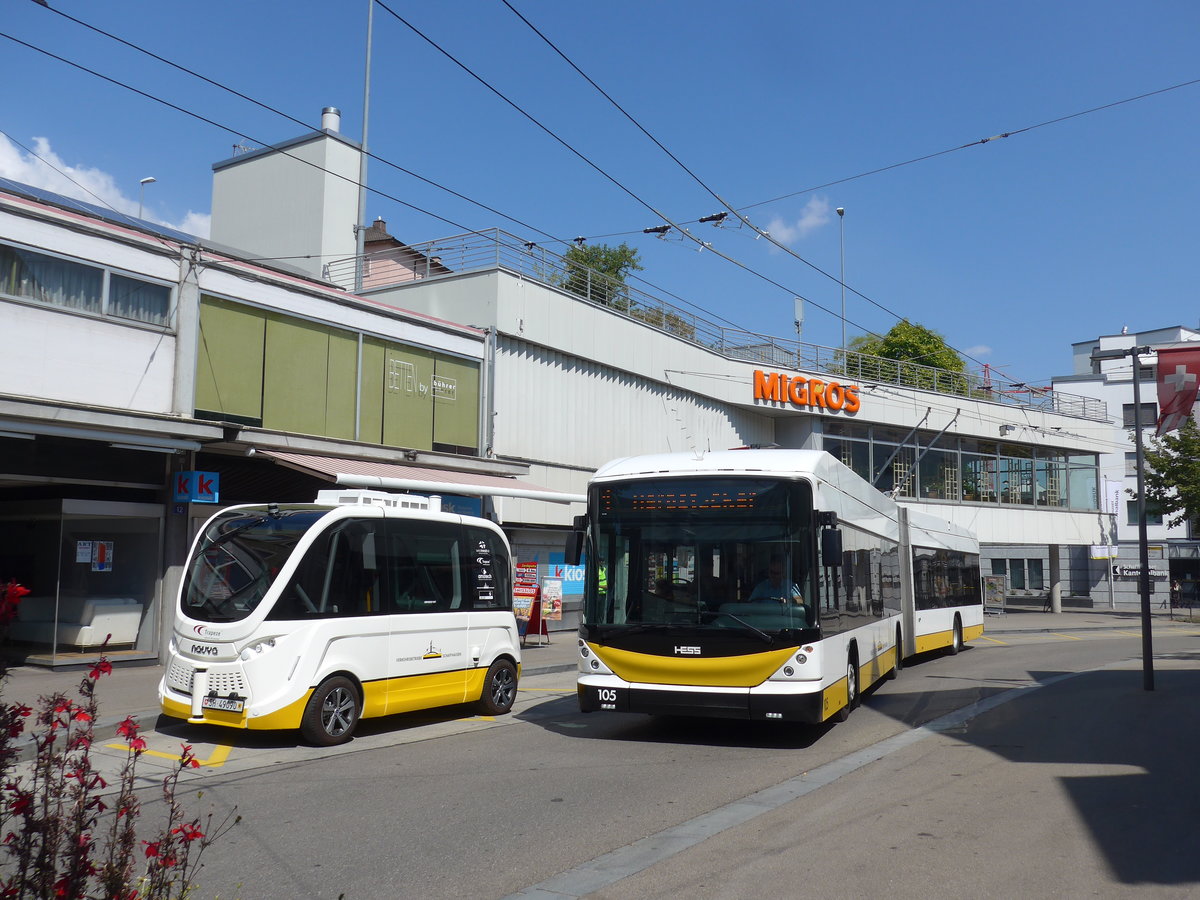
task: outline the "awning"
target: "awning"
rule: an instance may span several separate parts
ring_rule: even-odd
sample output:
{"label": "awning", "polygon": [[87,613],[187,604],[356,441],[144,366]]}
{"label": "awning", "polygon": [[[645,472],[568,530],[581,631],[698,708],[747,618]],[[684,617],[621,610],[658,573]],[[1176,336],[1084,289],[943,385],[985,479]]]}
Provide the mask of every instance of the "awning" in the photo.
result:
{"label": "awning", "polygon": [[557,492],[516,478],[395,463],[365,461],[264,449],[255,452],[308,474],[329,479],[346,487],[415,491],[429,493],[443,492],[479,496],[501,496],[561,503],[586,502],[586,495]]}

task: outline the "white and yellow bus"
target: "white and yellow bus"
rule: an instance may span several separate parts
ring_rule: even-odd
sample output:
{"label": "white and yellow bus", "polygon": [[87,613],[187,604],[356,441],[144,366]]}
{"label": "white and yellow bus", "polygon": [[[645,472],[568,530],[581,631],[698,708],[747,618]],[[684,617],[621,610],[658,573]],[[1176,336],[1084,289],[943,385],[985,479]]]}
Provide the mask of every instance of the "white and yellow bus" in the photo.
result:
{"label": "white and yellow bus", "polygon": [[441,512],[440,498],[367,491],[321,491],[314,504],[267,504],[229,507],[206,522],[189,554],[176,608],[173,633],[159,694],[163,714],[192,722],[246,729],[298,729],[312,744],[331,745],[349,740],[359,719],[469,702],[489,716],[508,712],[515,699],[520,666],[520,642],[512,604],[512,558],[506,537],[488,520]]}
{"label": "white and yellow bus", "polygon": [[810,722],[844,719],[858,703],[862,691],[883,677],[895,677],[907,656],[940,648],[953,652],[984,631],[978,546],[971,534],[946,521],[902,508],[825,452],[796,450],[737,450],[696,454],[666,454],[619,459],[601,468],[590,481],[587,516],[578,517],[567,560],[584,555],[587,562],[577,690],[580,709]]}

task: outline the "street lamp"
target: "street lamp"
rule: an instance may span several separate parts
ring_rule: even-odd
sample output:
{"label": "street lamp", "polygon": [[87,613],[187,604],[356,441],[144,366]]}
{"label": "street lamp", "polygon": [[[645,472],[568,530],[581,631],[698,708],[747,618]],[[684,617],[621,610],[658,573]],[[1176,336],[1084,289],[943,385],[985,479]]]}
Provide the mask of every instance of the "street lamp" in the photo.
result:
{"label": "street lamp", "polygon": [[1138,578],[1141,607],[1143,670],[1144,690],[1154,691],[1154,679],[1152,655],[1150,581],[1143,470],[1144,464],[1140,391],[1140,373],[1139,356],[1153,352],[1150,346],[1135,347],[1107,350],[1096,350],[1090,355],[1093,361],[1120,359],[1128,356],[1132,358],[1134,399],[1134,419],[1136,483],[1136,504],[1138,528],[1140,570]]}
{"label": "street lamp", "polygon": [[846,336],[846,322],[844,249],[844,217],[845,209],[840,207],[835,210],[839,218],[840,265],[841,269],[840,279],[841,291],[842,349],[845,350],[847,345]]}
{"label": "street lamp", "polygon": [[141,219],[143,214],[143,206],[145,185],[157,182],[155,177],[146,177],[139,180],[140,189],[139,190],[139,207],[138,218]]}

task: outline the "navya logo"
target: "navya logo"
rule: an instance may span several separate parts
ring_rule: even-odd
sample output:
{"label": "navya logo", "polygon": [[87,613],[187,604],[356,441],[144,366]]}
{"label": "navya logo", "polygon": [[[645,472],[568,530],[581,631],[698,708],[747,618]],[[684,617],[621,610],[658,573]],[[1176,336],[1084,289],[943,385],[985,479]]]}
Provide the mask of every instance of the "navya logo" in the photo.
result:
{"label": "navya logo", "polygon": [[217,656],[219,653],[218,647],[212,645],[198,644],[193,643],[191,649],[194,654],[198,655]]}
{"label": "navya logo", "polygon": [[700,646],[677,645],[674,649],[675,655],[701,655],[702,650]]}
{"label": "navya logo", "polygon": [[203,625],[194,626],[193,630],[200,638],[218,638],[221,636],[221,632],[207,627]]}

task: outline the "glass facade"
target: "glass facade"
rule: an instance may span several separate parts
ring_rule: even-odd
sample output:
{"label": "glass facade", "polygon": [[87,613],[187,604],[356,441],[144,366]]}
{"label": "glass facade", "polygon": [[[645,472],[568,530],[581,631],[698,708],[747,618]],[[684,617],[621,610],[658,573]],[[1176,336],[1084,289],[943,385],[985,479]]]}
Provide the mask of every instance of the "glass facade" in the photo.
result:
{"label": "glass facade", "polygon": [[881,490],[900,497],[942,502],[961,502],[1081,510],[1098,510],[1098,455],[1051,447],[995,442],[920,431],[912,435],[893,427],[833,421],[826,421],[823,448]]}

